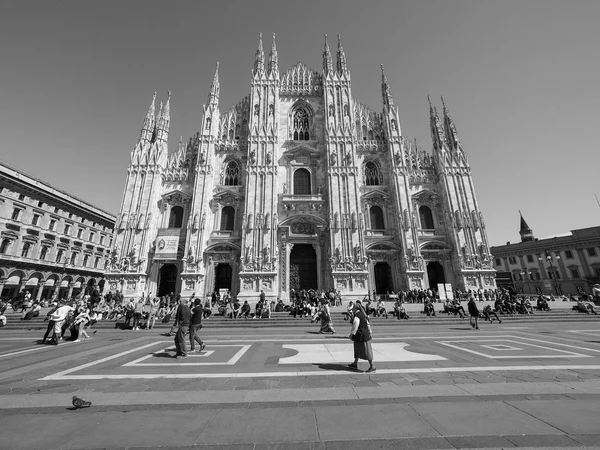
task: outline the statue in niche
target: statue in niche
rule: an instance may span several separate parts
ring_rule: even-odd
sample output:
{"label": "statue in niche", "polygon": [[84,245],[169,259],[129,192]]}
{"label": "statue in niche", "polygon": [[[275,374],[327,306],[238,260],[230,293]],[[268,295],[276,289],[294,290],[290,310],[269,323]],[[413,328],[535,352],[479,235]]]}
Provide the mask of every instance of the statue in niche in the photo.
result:
{"label": "statue in niche", "polygon": [[269,106],[269,116],[274,116],[274,106],[275,105],[271,104]]}
{"label": "statue in niche", "polygon": [[336,212],[334,213],[334,217],[333,226],[336,231],[339,227],[339,216],[338,212]]}
{"label": "statue in niche", "polygon": [[351,217],[351,227],[353,231],[356,231],[357,227],[356,213],[354,212],[352,212]]}
{"label": "statue in niche", "polygon": [[352,157],[350,149],[346,154],[345,156],[346,160],[346,165],[351,166],[352,164]]}
{"label": "statue in niche", "polygon": [[251,150],[249,153],[249,157],[248,158],[251,165],[255,164],[256,159],[256,154],[255,150]]}
{"label": "statue in niche", "polygon": [[359,214],[359,227],[361,230],[364,229],[364,216],[362,212],[360,213]]}
{"label": "statue in niche", "polygon": [[402,159],[401,155],[399,151],[397,151],[394,156],[395,164],[398,165],[402,165]]}
{"label": "statue in niche", "polygon": [[348,229],[350,227],[349,220],[349,215],[346,213],[344,213],[343,216],[343,222],[342,226],[344,229]]}
{"label": "statue in niche", "polygon": [[278,220],[277,213],[273,213],[273,217],[272,221],[273,223],[272,227],[275,231],[277,228],[278,224]]}
{"label": "statue in niche", "polygon": [[142,214],[140,214],[137,223],[137,227],[135,227],[139,230],[141,230],[143,229],[143,225],[144,215]]}
{"label": "statue in niche", "polygon": [[322,184],[319,184],[317,191],[317,192],[320,196],[323,192],[323,188]]}
{"label": "statue in niche", "polygon": [[205,151],[203,150],[198,153],[198,162],[200,165],[204,165],[206,162],[206,158]]}
{"label": "statue in niche", "polygon": [[195,231],[199,229],[199,220],[198,213],[197,213],[194,215],[192,227],[193,231]]}
{"label": "statue in niche", "polygon": [[254,106],[254,115],[257,116],[259,115],[259,106],[260,105],[256,104]]}
{"label": "statue in niche", "polygon": [[333,117],[334,115],[334,107],[333,105],[329,105],[328,109],[329,113],[329,117]]}
{"label": "statue in niche", "polygon": [[337,154],[335,150],[336,149],[332,150],[330,158],[332,167],[337,165]]}
{"label": "statue in niche", "polygon": [[358,243],[357,242],[354,246],[354,256],[357,261],[360,257],[360,247]]}
{"label": "statue in niche", "polygon": [[287,184],[285,181],[282,185],[282,188],[283,194],[287,194]]}
{"label": "statue in niche", "polygon": [[338,245],[335,250],[335,257],[336,263],[340,264],[339,263],[341,260],[341,249],[339,245]]}
{"label": "statue in niche", "polygon": [[253,228],[253,218],[252,214],[249,214],[248,219],[247,228],[248,232],[252,230]]}
{"label": "statue in niche", "polygon": [[267,243],[263,250],[263,260],[265,263],[269,263],[270,261],[270,245]]}
{"label": "statue in niche", "polygon": [[210,130],[211,126],[211,119],[209,116],[206,120],[205,127],[206,130]]}
{"label": "statue in niche", "polygon": [[272,163],[272,154],[269,150],[269,152],[267,152],[266,157],[266,164],[269,165]]}
{"label": "statue in niche", "polygon": [[397,123],[395,119],[392,119],[391,121],[391,125],[392,131],[397,131]]}

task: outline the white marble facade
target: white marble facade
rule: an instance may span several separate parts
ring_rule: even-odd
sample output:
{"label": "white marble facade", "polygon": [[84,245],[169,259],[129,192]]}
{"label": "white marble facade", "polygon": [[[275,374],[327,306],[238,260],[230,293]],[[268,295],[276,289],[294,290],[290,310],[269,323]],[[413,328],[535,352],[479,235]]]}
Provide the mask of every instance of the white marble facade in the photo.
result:
{"label": "white marble facade", "polygon": [[201,119],[201,130],[185,141],[180,139],[178,150],[169,154],[170,95],[156,115],[154,98],[145,120],[140,138],[132,153],[124,196],[113,239],[112,262],[106,275],[110,288],[121,290],[126,296],[174,293],[203,296],[215,289],[228,288],[241,299],[256,300],[262,289],[269,298],[288,299],[292,288],[338,288],[346,298],[363,298],[367,293],[428,287],[442,281],[463,289],[496,287],[484,222],[476,199],[469,164],[445,104],[441,119],[430,101],[432,152],[428,153],[401,133],[399,114],[382,67],[382,112],[377,112],[360,103],[352,94],[350,73],[340,39],[335,64],[326,40],[321,71],[313,70],[300,62],[280,74],[274,35],[271,50],[266,57],[260,37],[249,94],[224,113],[219,110],[219,69],[218,64]]}

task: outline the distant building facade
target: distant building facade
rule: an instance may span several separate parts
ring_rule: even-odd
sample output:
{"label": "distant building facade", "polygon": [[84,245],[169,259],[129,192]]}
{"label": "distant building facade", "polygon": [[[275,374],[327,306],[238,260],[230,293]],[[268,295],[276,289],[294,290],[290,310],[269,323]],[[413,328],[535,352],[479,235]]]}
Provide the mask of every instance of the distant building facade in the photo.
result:
{"label": "distant building facade", "polygon": [[414,288],[437,288],[438,283],[449,283],[460,289],[495,288],[494,269],[481,210],[477,202],[470,167],[453,122],[445,105],[442,119],[430,101],[430,124],[434,150],[429,155],[401,133],[399,113],[383,70],[381,83],[383,111],[373,111],[353,97],[349,67],[340,40],[335,65],[326,40],[323,55],[323,71],[316,71],[299,62],[280,75],[274,36],[270,54],[265,58],[261,36],[247,96],[225,113],[219,109],[220,86],[218,64],[200,120],[200,130],[169,155],[170,96],[156,114],[154,98],[143,124],[141,135],[131,154],[123,200],[117,220],[109,270],[105,274],[111,290],[121,290],[125,296],[178,294],[203,296],[217,289],[229,289],[241,299],[256,299],[262,289],[269,298],[289,298],[291,290],[336,288],[347,298],[361,298],[370,291],[381,293]]}
{"label": "distant building facade", "polygon": [[534,238],[533,232],[521,215],[520,224],[521,242],[513,244],[492,247],[491,251],[494,257],[495,269],[499,272],[510,272],[516,289],[519,293],[530,294],[560,295],[567,294],[579,295],[585,293],[591,293],[591,285],[600,282],[600,227],[593,227],[582,229],[572,230],[570,235],[543,239]]}
{"label": "distant building facade", "polygon": [[12,299],[24,290],[30,291],[33,299],[67,298],[77,294],[88,287],[103,285],[103,274],[109,254],[115,217],[79,199],[4,163],[0,163],[0,290],[2,299]]}

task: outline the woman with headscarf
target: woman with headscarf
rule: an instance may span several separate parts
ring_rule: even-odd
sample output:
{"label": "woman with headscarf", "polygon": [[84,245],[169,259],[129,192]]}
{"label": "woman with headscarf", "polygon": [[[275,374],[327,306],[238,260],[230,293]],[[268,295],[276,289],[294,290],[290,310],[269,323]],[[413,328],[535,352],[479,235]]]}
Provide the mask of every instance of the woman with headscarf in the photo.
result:
{"label": "woman with headscarf", "polygon": [[329,306],[329,301],[325,299],[321,301],[321,313],[320,311],[321,327],[319,333],[323,334],[329,332],[335,334],[336,332],[332,325],[332,321],[331,314]]}
{"label": "woman with headscarf", "polygon": [[367,314],[359,299],[357,300],[354,310],[354,316],[350,338],[354,343],[354,362],[348,366],[354,369],[358,369],[358,360],[361,359],[369,361],[369,367],[366,372],[368,373],[376,371],[376,369],[373,365],[373,353],[370,341],[372,338],[371,328],[367,316]]}

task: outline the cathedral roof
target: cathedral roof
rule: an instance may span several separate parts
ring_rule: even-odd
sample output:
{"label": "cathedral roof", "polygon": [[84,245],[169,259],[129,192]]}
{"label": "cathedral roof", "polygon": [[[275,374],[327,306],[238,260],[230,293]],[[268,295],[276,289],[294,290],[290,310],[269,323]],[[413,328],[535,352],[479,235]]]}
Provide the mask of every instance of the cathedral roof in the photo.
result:
{"label": "cathedral roof", "polygon": [[299,61],[293,66],[281,75],[280,80],[280,94],[286,94],[319,95],[322,91],[322,75],[318,72]]}

